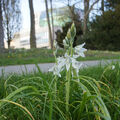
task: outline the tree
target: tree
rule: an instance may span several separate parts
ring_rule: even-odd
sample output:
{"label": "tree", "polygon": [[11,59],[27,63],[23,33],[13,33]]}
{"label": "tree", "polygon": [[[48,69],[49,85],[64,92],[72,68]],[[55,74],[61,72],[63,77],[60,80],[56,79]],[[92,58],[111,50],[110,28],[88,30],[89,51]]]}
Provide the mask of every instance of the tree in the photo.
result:
{"label": "tree", "polygon": [[1,0],[0,1],[0,52],[2,52],[4,48],[4,35],[3,24],[2,11],[2,4]]}
{"label": "tree", "polygon": [[14,38],[16,33],[20,30],[21,24],[21,20],[20,13],[21,15],[20,8],[20,1],[18,0],[4,0],[3,3],[3,21],[5,37],[6,37],[8,45],[8,48],[10,48],[10,44],[13,39]]}
{"label": "tree", "polygon": [[51,49],[53,49],[53,43],[52,32],[50,22],[49,12],[48,7],[48,1],[46,0],[45,1],[46,12],[47,18],[48,27],[49,35],[49,40]]}
{"label": "tree", "polygon": [[91,1],[87,0],[84,0],[84,17],[83,26],[84,24],[83,29],[83,33],[85,34],[87,29],[87,25],[89,18],[89,12],[87,15],[87,13],[89,9],[89,2]]}
{"label": "tree", "polygon": [[[79,14],[75,14],[75,11],[77,9],[77,12],[79,8],[78,7],[76,8],[76,5],[81,2],[82,0],[61,0],[60,2],[65,4],[66,7],[68,7],[68,10],[67,13],[64,13],[65,14],[65,19],[66,19],[66,17],[70,18],[72,21],[78,21],[78,16],[79,16],[79,18],[81,18],[81,16]],[[59,1],[57,0],[58,3]],[[77,16],[76,16],[77,15]],[[77,17],[77,18],[76,17]]]}
{"label": "tree", "polygon": [[101,0],[101,9],[103,15],[104,12],[104,0]]}
{"label": "tree", "polygon": [[61,2],[65,4],[65,6],[72,6],[77,4],[81,2],[83,0],[55,0],[53,1],[60,2]]}
{"label": "tree", "polygon": [[29,0],[30,16],[30,25],[31,23],[30,32],[30,48],[36,48],[36,42],[35,29],[35,18],[33,4],[33,0]]}
{"label": "tree", "polygon": [[[79,3],[83,2],[84,4],[84,13],[83,26],[82,31],[83,29],[83,34],[85,35],[87,31],[87,24],[89,20],[89,15],[93,8],[95,4],[99,2],[99,0],[94,0],[92,3],[92,0],[60,0],[60,2],[62,2],[68,7],[71,12],[71,8],[74,7],[75,8],[78,4]],[[74,19],[74,15],[72,11],[71,13]],[[81,9],[81,6],[78,7]],[[58,0],[55,1],[59,2]],[[91,1],[91,5],[90,3]]]}
{"label": "tree", "polygon": [[105,11],[103,15],[99,16],[96,16],[96,18],[91,24],[91,32],[90,30],[86,36],[86,40],[85,38],[86,44],[88,46],[85,46],[89,49],[107,50],[111,50],[118,51],[120,50],[120,5],[116,7],[115,10],[113,10]]}
{"label": "tree", "polygon": [[[71,26],[72,24],[72,22],[68,22],[65,24],[66,25],[62,27],[62,32],[61,30],[57,30],[56,35],[57,36],[56,40],[59,46],[59,47],[64,48],[63,41],[64,40],[68,30]],[[73,46],[74,47],[79,44],[83,43],[82,39],[81,38],[82,33],[83,34],[81,26],[81,24],[78,24],[82,22],[74,22],[76,27],[76,36],[74,41]]]}
{"label": "tree", "polygon": [[116,6],[120,4],[120,0],[106,0],[105,5],[108,10],[110,9],[114,9]]}
{"label": "tree", "polygon": [[52,38],[54,41],[54,32],[55,32],[54,28],[54,24],[53,11],[53,5],[52,1],[54,0],[50,0],[51,12],[51,17],[52,29]]}
{"label": "tree", "polygon": [[95,4],[99,2],[99,0],[95,0],[91,5],[92,6],[89,6],[89,2],[91,1],[88,0],[84,0],[84,14],[83,27],[83,33],[85,36],[87,29],[87,24],[89,16],[89,15]]}

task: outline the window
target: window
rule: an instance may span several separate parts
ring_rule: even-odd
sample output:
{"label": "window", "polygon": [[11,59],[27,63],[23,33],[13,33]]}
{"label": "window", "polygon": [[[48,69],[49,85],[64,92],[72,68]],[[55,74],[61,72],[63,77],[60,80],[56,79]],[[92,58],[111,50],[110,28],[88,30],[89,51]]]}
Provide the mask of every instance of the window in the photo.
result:
{"label": "window", "polygon": [[29,45],[29,40],[23,40],[21,41],[20,42],[21,47],[22,46]]}
{"label": "window", "polygon": [[49,39],[48,41],[48,32],[42,32],[36,35],[36,42],[37,44],[41,44],[48,43]]}

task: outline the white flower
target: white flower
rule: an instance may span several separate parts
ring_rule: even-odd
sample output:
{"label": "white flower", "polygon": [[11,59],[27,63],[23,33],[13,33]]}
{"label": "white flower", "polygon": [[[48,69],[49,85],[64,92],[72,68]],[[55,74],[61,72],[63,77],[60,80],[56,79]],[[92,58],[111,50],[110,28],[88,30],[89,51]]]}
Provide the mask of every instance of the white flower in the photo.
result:
{"label": "white flower", "polygon": [[80,67],[81,69],[82,64],[80,64],[77,60],[76,62],[76,57],[72,56],[74,57],[68,56],[70,55],[65,54],[65,59],[66,59],[65,63],[67,71],[70,69],[70,65],[72,65],[72,67],[76,70],[77,74],[78,74]]}
{"label": "white flower", "polygon": [[57,60],[58,65],[62,72],[62,70],[63,70],[65,65],[65,61],[66,61],[64,57],[58,57]]}
{"label": "white flower", "polygon": [[[76,58],[80,56],[85,57],[84,53],[86,50],[87,49],[83,48],[84,44],[80,45],[75,47],[75,53],[77,54],[72,56],[72,57],[66,53],[65,54],[63,57],[58,57],[57,59],[57,63],[48,71],[52,71],[54,75],[56,75],[60,77],[61,77],[61,76],[60,72],[64,70],[66,68],[67,71],[69,71],[71,65],[72,67],[76,72],[76,73],[78,77],[79,69],[81,68],[82,64],[80,64],[77,60],[76,62]],[[63,41],[64,45],[68,46],[66,45],[68,45],[65,40]]]}
{"label": "white flower", "polygon": [[111,68],[113,71],[115,69],[115,65],[112,65]]}
{"label": "white flower", "polygon": [[70,69],[70,66],[72,62],[72,58],[66,53],[65,54],[65,64],[67,71]]}
{"label": "white flower", "polygon": [[77,64],[76,72],[78,77],[78,75],[79,71],[83,64],[82,63],[77,63],[76,66]]}
{"label": "white flower", "polygon": [[53,72],[53,74],[58,76],[61,77],[61,73],[60,75],[61,70],[57,64],[55,64],[50,70],[49,68],[49,72]]}
{"label": "white flower", "polygon": [[63,57],[59,57],[58,59],[57,57],[57,62],[50,70],[49,68],[49,72],[53,72],[53,74],[58,76],[61,77],[61,76],[60,72],[63,71],[65,63],[65,59]]}
{"label": "white flower", "polygon": [[70,56],[66,53],[65,53],[64,57],[61,57],[57,58],[59,69],[60,67],[62,71],[64,68],[66,68],[67,72],[70,68],[70,65],[76,60]]}
{"label": "white flower", "polygon": [[[77,77],[79,75],[79,71],[83,64],[78,62],[79,61],[75,61],[72,65],[72,66],[76,72]],[[73,73],[72,74],[73,76]]]}
{"label": "white flower", "polygon": [[63,42],[64,47],[69,47],[69,46],[66,41],[66,39],[64,39]]}
{"label": "white flower", "polygon": [[83,57],[85,57],[84,52],[88,50],[82,47],[86,44],[84,43],[75,47],[75,52],[77,54],[73,56],[76,57],[76,58],[80,56]]}

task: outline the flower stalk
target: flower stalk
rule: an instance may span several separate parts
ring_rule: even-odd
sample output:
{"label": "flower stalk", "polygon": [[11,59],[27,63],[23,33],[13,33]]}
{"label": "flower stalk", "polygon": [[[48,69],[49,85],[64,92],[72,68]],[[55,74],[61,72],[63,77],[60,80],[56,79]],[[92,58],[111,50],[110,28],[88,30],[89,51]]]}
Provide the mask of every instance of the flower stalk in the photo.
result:
{"label": "flower stalk", "polygon": [[[77,47],[73,48],[74,39],[76,35],[76,29],[74,24],[74,22],[69,30],[68,29],[67,35],[63,41],[64,46],[65,50],[66,51],[64,56],[62,57],[60,57],[56,58],[57,49],[55,50],[54,54],[56,63],[55,64],[49,71],[52,71],[55,76],[55,93],[57,90],[57,76],[60,77],[61,77],[61,71],[66,70],[66,79],[65,88],[66,92],[65,95],[66,93],[65,101],[66,105],[65,109],[66,107],[66,112],[69,113],[69,109],[70,95],[70,83],[72,78],[74,77],[78,77],[79,68],[80,69],[82,64],[80,64],[77,60],[76,62],[76,58],[81,57],[79,56],[84,57],[85,57],[84,53],[86,50],[87,49],[83,48],[84,44],[76,46]],[[56,45],[55,43],[55,48],[57,48],[57,43]]]}
{"label": "flower stalk", "polygon": [[70,94],[70,87],[71,73],[71,65],[69,71],[66,71],[66,86],[65,84],[66,88],[66,112],[69,112],[69,100],[70,96],[69,98]]}

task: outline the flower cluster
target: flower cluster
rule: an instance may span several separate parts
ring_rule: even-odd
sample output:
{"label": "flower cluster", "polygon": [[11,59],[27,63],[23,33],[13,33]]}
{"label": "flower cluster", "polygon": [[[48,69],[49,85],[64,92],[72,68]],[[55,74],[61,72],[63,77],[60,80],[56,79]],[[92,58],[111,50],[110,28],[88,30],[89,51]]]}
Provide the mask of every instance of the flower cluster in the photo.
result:
{"label": "flower cluster", "polygon": [[65,54],[63,57],[58,57],[57,59],[57,63],[48,71],[52,71],[54,75],[56,75],[60,77],[61,77],[61,76],[60,72],[64,70],[65,68],[68,72],[70,68],[71,65],[72,67],[76,72],[78,74],[80,67],[81,69],[82,64],[77,61],[76,58],[81,57],[79,56],[84,57],[85,57],[84,53],[86,50],[86,49],[82,47],[86,44],[81,44],[83,45],[79,45],[74,48],[74,52],[73,56],[69,55],[66,53]]}
{"label": "flower cluster", "polygon": [[[65,55],[61,57],[59,57],[56,59],[56,63],[55,64],[49,71],[53,72],[53,74],[58,76],[61,77],[61,73],[60,75],[61,71],[63,71],[65,68],[67,71],[67,73],[72,66],[72,69],[76,71],[76,75],[78,75],[79,69],[81,68],[82,64],[77,61],[76,58],[77,58],[81,56],[81,57],[85,57],[84,53],[86,50],[86,49],[82,47],[86,44],[84,43],[82,44],[77,46],[74,48],[73,49],[73,44],[74,38],[76,34],[76,30],[74,24],[73,24],[71,28],[70,30],[69,28],[69,30],[66,37],[63,41],[64,48],[66,48],[67,49]],[[55,44],[55,48],[58,48],[57,45],[58,44]],[[72,73],[73,75],[73,71],[71,71]]]}

